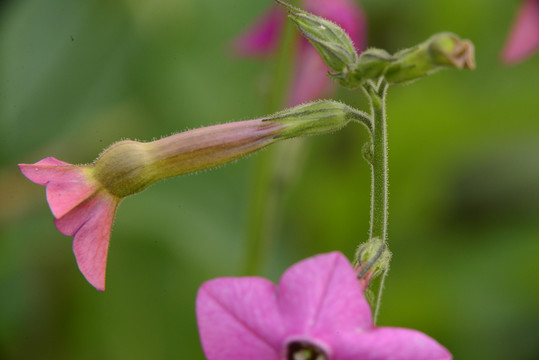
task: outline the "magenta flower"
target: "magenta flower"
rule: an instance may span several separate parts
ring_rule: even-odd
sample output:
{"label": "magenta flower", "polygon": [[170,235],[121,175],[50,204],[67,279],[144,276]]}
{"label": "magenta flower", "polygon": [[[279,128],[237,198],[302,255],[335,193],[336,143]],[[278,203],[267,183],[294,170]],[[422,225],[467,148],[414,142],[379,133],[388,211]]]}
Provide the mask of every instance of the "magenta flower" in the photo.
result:
{"label": "magenta flower", "polygon": [[105,272],[111,229],[115,211],[120,199],[101,188],[98,182],[92,177],[89,166],[76,166],[58,160],[52,157],[48,157],[34,164],[19,164],[20,171],[29,179],[38,184],[46,186],[46,194],[48,203],[55,218],[55,224],[58,230],[65,235],[74,236],[73,243],[73,250],[80,270],[85,277],[97,290],[104,291],[105,287]]}
{"label": "magenta flower", "polygon": [[[291,106],[310,101],[330,94],[334,89],[334,85],[326,75],[328,69],[315,49],[305,38],[300,37],[295,62],[294,77],[288,99],[288,104]],[[272,54],[278,45],[286,16],[286,10],[273,6],[253,25],[235,39],[234,46],[236,52],[242,56],[260,57]],[[306,11],[330,20],[341,26],[349,35],[358,51],[365,50],[367,29],[365,17],[360,7],[353,0],[305,0],[303,7]]]}
{"label": "magenta flower", "polygon": [[451,354],[435,340],[416,330],[387,327],[374,327],[370,308],[361,290],[353,268],[341,253],[334,252],[313,257],[297,263],[286,271],[277,286],[265,279],[256,277],[234,278],[222,278],[209,281],[201,286],[196,301],[199,330],[203,349],[208,360],[391,360],[452,360]]}
{"label": "magenta flower", "polygon": [[520,61],[529,56],[539,49],[539,0],[525,0],[522,4],[518,11],[514,24],[502,53],[502,59],[509,64]]}

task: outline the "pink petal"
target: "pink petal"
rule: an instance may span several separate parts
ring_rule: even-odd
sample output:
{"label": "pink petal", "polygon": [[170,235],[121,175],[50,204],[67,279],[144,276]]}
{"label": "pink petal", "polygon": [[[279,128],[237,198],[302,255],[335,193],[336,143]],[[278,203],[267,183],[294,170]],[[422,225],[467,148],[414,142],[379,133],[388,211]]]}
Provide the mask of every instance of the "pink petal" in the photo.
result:
{"label": "pink petal", "polygon": [[85,166],[76,166],[63,162],[52,157],[48,157],[34,164],[19,164],[20,171],[30,180],[41,185],[46,185],[47,200],[54,216],[59,219],[98,190],[98,186],[94,180],[90,178],[88,170]]}
{"label": "pink petal", "polygon": [[272,6],[267,12],[244,32],[234,40],[234,50],[241,56],[266,56],[274,52],[279,42],[285,19],[285,13],[280,7]]}
{"label": "pink petal", "polygon": [[341,342],[354,338],[359,333],[370,330],[373,326],[370,308],[361,290],[354,271],[348,260],[340,253],[335,252],[327,254],[319,255],[300,262],[290,268],[284,273],[278,286],[279,290],[278,303],[287,325],[287,334],[292,335],[304,335],[319,339],[331,345],[334,350],[340,346]]}
{"label": "pink petal", "polygon": [[34,164],[18,164],[20,170],[27,178],[35,183],[42,185],[46,185],[50,182],[85,180],[85,176],[83,167],[76,166],[63,162],[52,157],[48,157]]}
{"label": "pink petal", "polygon": [[60,218],[88,198],[97,191],[97,187],[93,183],[83,182],[54,182],[48,184],[46,190],[47,200],[51,210],[55,218]]}
{"label": "pink petal", "polygon": [[507,63],[513,63],[521,60],[533,54],[539,47],[539,0],[527,0],[519,9],[516,19],[502,54],[503,60]]}
{"label": "pink petal", "polygon": [[47,157],[34,164],[34,165],[47,166],[71,166],[73,165],[66,162],[64,162],[53,157]]}
{"label": "pink petal", "polygon": [[96,194],[59,219],[54,220],[59,231],[68,236],[74,236],[73,245],[73,250],[80,270],[90,284],[100,291],[104,291],[105,287],[105,274],[110,235],[116,207],[118,204],[118,199],[105,192],[101,192]]}
{"label": "pink petal", "polygon": [[266,360],[278,360],[282,345],[284,330],[282,319],[277,309],[275,287],[272,283],[265,279],[252,277],[244,278],[221,278],[204,283],[197,294],[196,309],[200,335],[204,352],[208,360],[249,360],[253,359]]}
{"label": "pink petal", "polygon": [[355,360],[359,359],[366,360],[451,360],[452,356],[447,349],[428,336],[418,331],[409,329],[384,327],[380,327],[366,333],[357,335],[356,339],[343,346],[335,347],[335,359],[342,360]]}
{"label": "pink petal", "polygon": [[80,204],[62,217],[54,220],[56,226],[58,230],[63,234],[67,236],[71,236],[75,235],[80,228],[91,218],[100,208],[99,203],[101,198],[97,196],[93,196]]}
{"label": "pink petal", "polygon": [[299,51],[300,55],[297,58],[294,73],[294,77],[289,98],[288,106],[294,106],[328,96],[333,92],[335,86],[327,75],[328,69],[316,50],[309,43]]}

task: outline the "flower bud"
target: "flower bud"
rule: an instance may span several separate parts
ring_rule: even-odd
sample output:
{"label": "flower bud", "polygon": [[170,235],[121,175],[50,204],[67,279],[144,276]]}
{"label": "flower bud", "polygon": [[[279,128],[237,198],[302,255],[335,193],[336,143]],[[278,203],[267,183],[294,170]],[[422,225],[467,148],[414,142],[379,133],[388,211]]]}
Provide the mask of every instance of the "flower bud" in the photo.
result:
{"label": "flower bud", "polygon": [[337,72],[349,71],[357,63],[358,56],[352,41],[347,33],[341,27],[330,21],[294,7],[280,0],[275,0],[280,4],[284,6],[288,9],[290,19],[295,22],[299,29],[316,49],[328,67]]}
{"label": "flower bud", "polygon": [[363,159],[372,165],[374,161],[374,152],[373,143],[369,141],[369,142],[364,143],[364,144],[361,151]]}
{"label": "flower bud", "polygon": [[385,79],[391,84],[406,83],[428,75],[441,69],[453,67],[459,69],[467,68],[470,69],[475,69],[474,46],[470,41],[461,39],[457,36],[451,33],[440,33],[434,35],[423,43],[412,48],[401,51],[393,55],[396,59],[393,63],[388,66],[385,72]]}
{"label": "flower bud", "polygon": [[429,48],[434,63],[460,69],[466,68],[471,70],[475,69],[474,46],[470,40],[463,40],[451,33],[442,33],[432,37]]}
{"label": "flower bud", "polygon": [[374,278],[388,269],[391,256],[391,254],[385,242],[379,238],[372,238],[358,247],[355,258],[357,263],[356,268],[358,272],[358,278],[368,277],[369,280]]}

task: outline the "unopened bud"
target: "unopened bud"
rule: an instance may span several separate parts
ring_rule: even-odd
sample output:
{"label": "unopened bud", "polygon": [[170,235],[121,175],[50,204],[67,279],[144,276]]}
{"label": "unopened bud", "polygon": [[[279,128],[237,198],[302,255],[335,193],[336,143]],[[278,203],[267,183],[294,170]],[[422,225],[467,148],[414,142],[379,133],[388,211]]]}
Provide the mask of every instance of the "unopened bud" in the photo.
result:
{"label": "unopened bud", "polygon": [[363,159],[372,165],[374,161],[374,152],[373,143],[369,141],[364,144],[361,151]]}
{"label": "unopened bud", "polygon": [[358,247],[355,258],[357,263],[356,268],[358,272],[358,278],[362,278],[367,275],[369,280],[374,278],[388,269],[391,257],[391,253],[388,248],[386,243],[379,238],[372,238]]}
{"label": "unopened bud", "polygon": [[433,36],[431,39],[429,50],[433,59],[434,63],[460,69],[466,68],[471,70],[475,69],[474,47],[472,42],[468,40],[463,40],[451,33],[444,33]]}
{"label": "unopened bud", "polygon": [[346,31],[336,24],[323,18],[294,7],[284,1],[275,0],[280,4],[286,7],[289,12],[289,16],[297,25],[299,29],[317,50],[328,67],[337,72],[347,72],[355,66],[358,56],[352,41]]}
{"label": "unopened bud", "polygon": [[393,56],[397,59],[392,64],[388,66],[385,72],[385,79],[391,84],[406,83],[428,75],[441,69],[446,68],[454,68],[461,69],[466,68],[471,69],[475,69],[474,49],[473,44],[468,40],[464,40],[451,33],[440,33],[434,35],[425,42],[414,47],[397,53]]}

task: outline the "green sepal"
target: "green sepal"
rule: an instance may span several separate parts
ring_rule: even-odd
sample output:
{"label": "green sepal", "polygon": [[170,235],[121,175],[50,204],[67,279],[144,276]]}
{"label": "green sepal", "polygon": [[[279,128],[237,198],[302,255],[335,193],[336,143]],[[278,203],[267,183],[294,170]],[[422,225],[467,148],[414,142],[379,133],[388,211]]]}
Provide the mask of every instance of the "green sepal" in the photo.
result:
{"label": "green sepal", "polygon": [[281,111],[265,118],[264,121],[270,121],[284,125],[284,129],[274,138],[279,139],[283,139],[301,136],[319,135],[336,131],[343,127],[353,120],[358,121],[370,128],[370,118],[364,113],[340,102],[328,100],[322,100],[301,105]]}

